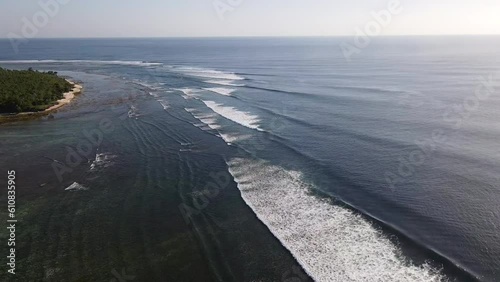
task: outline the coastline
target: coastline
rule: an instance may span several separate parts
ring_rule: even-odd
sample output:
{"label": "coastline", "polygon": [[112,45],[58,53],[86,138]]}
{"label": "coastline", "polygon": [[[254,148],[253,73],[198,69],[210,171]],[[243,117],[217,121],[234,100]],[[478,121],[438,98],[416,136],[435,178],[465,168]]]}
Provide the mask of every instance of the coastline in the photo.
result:
{"label": "coastline", "polygon": [[73,85],[73,89],[70,91],[63,94],[64,98],[57,100],[57,104],[50,107],[44,110],[43,112],[51,112],[64,106],[70,103],[77,95],[81,94],[83,88],[81,85],[67,79],[65,80],[69,83]]}
{"label": "coastline", "polygon": [[34,112],[26,112],[14,113],[0,114],[0,124],[4,122],[20,120],[25,119],[47,115],[57,110],[66,105],[70,104],[78,95],[82,93],[83,89],[83,86],[67,79],[65,80],[73,86],[72,90],[63,94],[63,98],[56,101],[58,104],[53,105],[42,111]]}

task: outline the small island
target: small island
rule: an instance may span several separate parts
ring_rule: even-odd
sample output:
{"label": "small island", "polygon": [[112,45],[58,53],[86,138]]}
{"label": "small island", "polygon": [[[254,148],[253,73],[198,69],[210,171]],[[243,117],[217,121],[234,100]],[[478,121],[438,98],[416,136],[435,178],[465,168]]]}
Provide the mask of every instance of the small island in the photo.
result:
{"label": "small island", "polygon": [[61,77],[55,72],[42,72],[31,69],[25,70],[9,70],[0,68],[0,120],[11,119],[15,119],[20,117],[44,115],[53,111],[69,103],[75,96],[81,92],[82,88],[81,86]]}

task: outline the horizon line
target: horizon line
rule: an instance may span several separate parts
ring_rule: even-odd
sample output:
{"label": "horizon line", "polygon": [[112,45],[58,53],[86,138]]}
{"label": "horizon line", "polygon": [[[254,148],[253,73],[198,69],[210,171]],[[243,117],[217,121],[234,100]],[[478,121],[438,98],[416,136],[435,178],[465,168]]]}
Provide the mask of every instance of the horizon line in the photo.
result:
{"label": "horizon line", "polygon": [[[85,37],[87,36],[77,37],[42,37],[28,38],[28,40],[59,39],[207,39],[214,38],[212,39],[223,38],[326,38],[349,37],[356,37],[356,35],[229,35],[227,36],[109,36]],[[430,37],[443,36],[500,36],[500,32],[499,34],[404,34],[380,35],[375,37],[422,37],[426,36]],[[18,38],[0,37],[0,40],[22,39]]]}

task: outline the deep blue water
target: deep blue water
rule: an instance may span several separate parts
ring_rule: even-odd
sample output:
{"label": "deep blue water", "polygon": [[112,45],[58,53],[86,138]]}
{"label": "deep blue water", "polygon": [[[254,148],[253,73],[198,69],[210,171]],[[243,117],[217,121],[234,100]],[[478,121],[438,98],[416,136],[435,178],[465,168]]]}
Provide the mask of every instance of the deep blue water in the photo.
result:
{"label": "deep blue water", "polygon": [[[16,55],[7,41],[0,41],[0,66],[10,68],[29,68],[55,70],[88,84],[97,75],[142,86],[148,94],[135,98],[130,105],[129,118],[155,123],[166,113],[184,118],[194,127],[222,138],[229,148],[241,150],[238,156],[224,156],[229,170],[238,184],[243,198],[270,230],[291,252],[311,276],[319,281],[363,280],[370,276],[375,281],[435,281],[454,272],[452,264],[483,281],[500,281],[500,151],[497,144],[500,136],[500,37],[406,37],[378,38],[349,61],[344,58],[339,45],[350,38],[257,38],[235,39],[61,39],[33,40],[21,47]],[[183,138],[176,136],[180,145],[185,146]],[[99,96],[88,102],[99,104]],[[442,272],[433,268],[443,264]]]}

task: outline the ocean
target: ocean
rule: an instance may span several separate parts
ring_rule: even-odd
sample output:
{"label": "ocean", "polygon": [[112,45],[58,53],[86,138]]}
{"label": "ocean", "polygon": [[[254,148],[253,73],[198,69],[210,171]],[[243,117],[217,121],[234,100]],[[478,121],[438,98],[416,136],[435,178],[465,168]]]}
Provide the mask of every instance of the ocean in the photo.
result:
{"label": "ocean", "polygon": [[[36,39],[22,45],[16,54],[7,39],[0,41],[0,68],[51,70],[83,84],[84,93],[68,106],[45,118],[0,125],[1,163],[2,170],[16,169],[19,181],[20,204],[27,227],[20,227],[25,244],[21,250],[21,262],[40,265],[24,274],[26,279],[61,278],[73,271],[76,278],[113,279],[113,269],[129,268],[138,281],[167,281],[166,277],[180,281],[317,281],[500,281],[500,110],[500,36],[419,36],[410,37],[379,37],[347,60],[339,46],[351,38],[185,38],[157,39]],[[82,191],[64,191],[75,182]]]}

